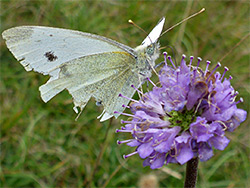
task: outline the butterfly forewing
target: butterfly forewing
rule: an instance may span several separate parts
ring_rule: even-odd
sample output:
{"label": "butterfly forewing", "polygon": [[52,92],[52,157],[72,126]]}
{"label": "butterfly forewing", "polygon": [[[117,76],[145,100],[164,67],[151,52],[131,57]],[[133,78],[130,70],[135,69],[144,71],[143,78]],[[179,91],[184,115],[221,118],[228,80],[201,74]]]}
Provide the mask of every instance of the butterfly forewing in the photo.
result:
{"label": "butterfly forewing", "polygon": [[158,38],[159,38],[163,28],[165,20],[165,17],[162,17],[160,21],[158,23],[149,34],[144,40],[142,43],[143,46],[148,46],[153,43],[157,42]]}
{"label": "butterfly forewing", "polygon": [[63,63],[68,62],[71,60],[81,57],[98,53],[110,52],[114,51],[127,52],[132,53],[133,49],[127,46],[107,38],[96,35],[72,30],[38,26],[22,26],[18,27],[12,28],[3,32],[3,37],[6,41],[7,46],[16,58],[24,67],[28,71],[33,70],[41,73],[45,75],[49,74],[52,76],[56,76],[55,71],[51,71]]}

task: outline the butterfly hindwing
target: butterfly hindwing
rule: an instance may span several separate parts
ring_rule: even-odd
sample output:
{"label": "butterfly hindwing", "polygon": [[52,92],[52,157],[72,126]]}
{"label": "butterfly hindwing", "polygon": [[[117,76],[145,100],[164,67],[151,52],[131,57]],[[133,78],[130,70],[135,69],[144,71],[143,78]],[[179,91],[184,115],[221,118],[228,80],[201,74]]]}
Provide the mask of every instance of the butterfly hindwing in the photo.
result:
{"label": "butterfly hindwing", "polygon": [[131,88],[131,84],[138,85],[138,78],[135,78],[137,74],[132,72],[130,67],[135,63],[135,59],[129,54],[125,52],[108,52],[106,53],[91,55],[79,58],[65,63],[59,66],[59,78],[52,80],[50,80],[39,88],[42,99],[46,102],[49,100],[61,91],[67,89],[73,98],[75,106],[74,108],[76,111],[76,107],[84,108],[90,98],[93,97],[104,106],[105,111],[111,115],[115,111],[123,111],[122,104],[128,105],[129,100],[120,97],[118,98],[119,92],[131,98],[135,90]]}
{"label": "butterfly hindwing", "polygon": [[[140,83],[141,84],[138,73],[136,72],[131,71],[131,69],[123,69],[121,72],[110,79],[102,86],[104,87],[97,92],[96,92],[94,96],[100,100],[103,104],[106,112],[101,120],[101,121],[105,121],[105,116],[109,117],[113,115],[118,118],[119,114],[115,114],[113,113],[114,111],[123,112],[124,110],[123,104],[124,105],[126,106],[129,102],[128,98],[132,98],[135,92],[135,89],[130,86],[134,85],[135,87],[139,87]],[[119,94],[121,94],[126,97],[126,98],[119,96],[118,98]]]}

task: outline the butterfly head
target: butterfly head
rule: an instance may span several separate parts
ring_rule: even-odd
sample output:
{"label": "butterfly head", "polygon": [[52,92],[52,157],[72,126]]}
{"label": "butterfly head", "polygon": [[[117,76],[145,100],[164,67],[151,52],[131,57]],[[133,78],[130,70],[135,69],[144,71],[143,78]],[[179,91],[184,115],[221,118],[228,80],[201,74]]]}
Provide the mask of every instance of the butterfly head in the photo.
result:
{"label": "butterfly head", "polygon": [[159,56],[159,49],[160,45],[157,41],[157,43],[152,43],[151,45],[147,46],[145,50],[145,54],[147,55],[149,59],[154,62]]}

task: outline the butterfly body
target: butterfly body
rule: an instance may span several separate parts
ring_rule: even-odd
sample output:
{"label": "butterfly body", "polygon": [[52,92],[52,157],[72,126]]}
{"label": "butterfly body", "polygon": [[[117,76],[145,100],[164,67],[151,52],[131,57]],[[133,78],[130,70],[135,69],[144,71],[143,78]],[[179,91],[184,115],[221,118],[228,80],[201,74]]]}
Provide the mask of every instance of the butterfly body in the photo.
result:
{"label": "butterfly body", "polygon": [[139,46],[134,49],[136,54],[137,54],[136,59],[136,63],[133,67],[132,69],[133,71],[138,73],[143,77],[142,81],[146,81],[144,80],[148,77],[151,77],[152,69],[155,65],[155,61],[159,56],[159,44],[157,43],[155,43],[151,45],[146,47],[142,45]]}
{"label": "butterfly body", "polygon": [[151,70],[158,55],[158,45],[157,40],[161,32],[164,23],[163,19],[151,32],[141,45],[134,49],[128,46],[102,36],[72,30],[49,27],[37,26],[22,26],[9,29],[3,32],[2,35],[6,42],[8,48],[16,58],[24,67],[28,71],[33,70],[51,77],[44,85],[40,86],[41,97],[45,103],[66,88],[73,98],[75,112],[78,113],[78,107],[82,110],[85,106],[91,97],[95,98],[98,104],[104,106],[104,111],[102,115],[101,122],[113,116],[118,117],[120,114],[114,114],[114,110],[122,112],[125,108],[121,105],[128,105],[129,99],[118,97],[119,93],[131,99],[136,90],[130,86],[139,87],[146,78],[151,76]]}

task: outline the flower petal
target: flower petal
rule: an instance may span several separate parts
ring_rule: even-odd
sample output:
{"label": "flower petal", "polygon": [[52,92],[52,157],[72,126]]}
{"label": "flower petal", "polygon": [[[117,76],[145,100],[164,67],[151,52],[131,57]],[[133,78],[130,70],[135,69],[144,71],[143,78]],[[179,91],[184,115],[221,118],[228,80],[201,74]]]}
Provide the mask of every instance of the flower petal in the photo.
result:
{"label": "flower petal", "polygon": [[139,156],[144,159],[145,158],[149,156],[154,150],[155,149],[151,146],[152,144],[150,141],[149,143],[145,143],[140,145],[137,149]]}

